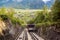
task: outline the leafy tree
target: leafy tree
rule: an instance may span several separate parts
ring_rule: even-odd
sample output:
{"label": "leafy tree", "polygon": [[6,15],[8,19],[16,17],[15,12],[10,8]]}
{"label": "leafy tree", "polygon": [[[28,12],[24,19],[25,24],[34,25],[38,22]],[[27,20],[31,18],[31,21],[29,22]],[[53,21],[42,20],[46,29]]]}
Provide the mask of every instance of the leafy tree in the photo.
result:
{"label": "leafy tree", "polygon": [[0,17],[4,20],[6,20],[8,18],[6,10],[7,9],[3,7],[3,8],[0,9]]}
{"label": "leafy tree", "polygon": [[60,22],[60,0],[56,0],[52,8],[53,17],[53,21],[58,22]]}
{"label": "leafy tree", "polygon": [[0,9],[0,15],[5,15],[6,13],[6,7],[5,9],[4,7]]}
{"label": "leafy tree", "polygon": [[34,21],[34,23],[39,23],[43,22],[44,18],[44,14],[40,11],[41,12],[37,12],[37,16]]}

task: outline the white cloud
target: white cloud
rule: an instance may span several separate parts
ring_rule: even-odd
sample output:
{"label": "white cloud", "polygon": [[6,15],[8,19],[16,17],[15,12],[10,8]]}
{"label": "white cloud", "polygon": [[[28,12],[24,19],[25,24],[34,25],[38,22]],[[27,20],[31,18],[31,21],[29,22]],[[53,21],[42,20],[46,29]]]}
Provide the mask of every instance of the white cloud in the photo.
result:
{"label": "white cloud", "polygon": [[52,0],[41,0],[46,3],[47,2]]}
{"label": "white cloud", "polygon": [[17,2],[21,2],[23,0],[11,0]]}

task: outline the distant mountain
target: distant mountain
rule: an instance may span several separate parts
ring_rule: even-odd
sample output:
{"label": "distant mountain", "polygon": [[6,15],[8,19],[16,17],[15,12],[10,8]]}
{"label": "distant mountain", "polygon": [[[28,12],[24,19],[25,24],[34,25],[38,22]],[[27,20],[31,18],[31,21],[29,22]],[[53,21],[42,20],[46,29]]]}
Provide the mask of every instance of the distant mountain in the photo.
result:
{"label": "distant mountain", "polygon": [[20,2],[17,2],[10,0],[9,1],[4,3],[0,3],[0,7],[4,6],[5,7],[10,7],[23,9],[42,9],[44,5],[47,5],[49,9],[51,7],[54,2],[54,0],[49,1],[45,4],[42,0],[24,0]]}

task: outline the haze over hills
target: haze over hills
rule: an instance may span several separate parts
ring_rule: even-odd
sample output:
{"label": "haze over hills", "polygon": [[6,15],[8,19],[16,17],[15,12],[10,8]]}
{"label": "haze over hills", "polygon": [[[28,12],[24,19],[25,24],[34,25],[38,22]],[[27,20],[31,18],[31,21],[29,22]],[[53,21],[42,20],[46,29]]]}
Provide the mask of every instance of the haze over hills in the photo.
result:
{"label": "haze over hills", "polygon": [[7,0],[3,1],[5,0],[0,0],[1,4],[0,2],[0,7],[4,6],[5,7],[9,7],[7,8],[11,7],[16,8],[20,9],[18,8],[23,9],[42,9],[44,5],[47,5],[49,9],[53,4],[54,2],[54,0],[51,0],[46,3],[46,4],[41,0]]}

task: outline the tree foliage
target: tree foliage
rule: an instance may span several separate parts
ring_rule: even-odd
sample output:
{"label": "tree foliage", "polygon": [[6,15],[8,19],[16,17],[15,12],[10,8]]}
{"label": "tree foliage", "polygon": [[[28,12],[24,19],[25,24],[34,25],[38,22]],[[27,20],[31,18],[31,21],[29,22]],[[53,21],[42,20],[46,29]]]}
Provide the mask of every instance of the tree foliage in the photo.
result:
{"label": "tree foliage", "polygon": [[1,8],[0,11],[0,17],[4,20],[8,20],[6,19],[12,20],[10,21],[14,24],[18,23],[16,24],[20,24],[20,25],[24,23],[24,21],[23,21],[18,18],[14,17],[15,12],[13,8],[8,9],[4,8]]}
{"label": "tree foliage", "polygon": [[53,21],[58,22],[60,22],[60,0],[56,0],[52,8],[52,12],[54,17],[53,16]]}

